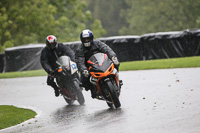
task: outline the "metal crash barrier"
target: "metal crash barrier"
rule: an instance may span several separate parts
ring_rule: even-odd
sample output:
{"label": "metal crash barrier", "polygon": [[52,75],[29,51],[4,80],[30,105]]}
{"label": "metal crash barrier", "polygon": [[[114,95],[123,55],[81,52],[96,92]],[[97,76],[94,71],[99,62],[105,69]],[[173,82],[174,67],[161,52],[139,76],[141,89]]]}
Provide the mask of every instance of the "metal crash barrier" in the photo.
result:
{"label": "metal crash barrier", "polygon": [[[200,56],[200,28],[195,30],[190,30],[170,32],[161,32],[157,33],[145,34],[141,36],[120,36],[101,38],[97,38],[110,46],[116,53],[120,62],[140,60],[162,59],[167,58],[187,57],[194,56]],[[22,71],[42,69],[40,62],[40,56],[42,48],[45,47],[45,44],[30,44],[28,45],[24,45],[5,49],[5,53],[0,53],[0,71],[3,72]],[[63,44],[75,51],[76,51],[77,47],[81,44],[80,40],[75,42],[70,42]]]}

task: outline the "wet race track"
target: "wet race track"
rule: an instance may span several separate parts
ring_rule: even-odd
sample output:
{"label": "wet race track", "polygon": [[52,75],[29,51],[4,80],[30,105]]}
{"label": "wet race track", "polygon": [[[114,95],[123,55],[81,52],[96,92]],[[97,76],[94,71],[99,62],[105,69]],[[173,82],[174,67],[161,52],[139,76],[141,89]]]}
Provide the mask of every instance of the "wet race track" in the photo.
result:
{"label": "wet race track", "polygon": [[106,102],[92,99],[89,91],[83,91],[86,100],[85,104],[81,106],[76,102],[71,106],[67,105],[62,96],[58,97],[54,96],[53,88],[46,86],[46,77],[17,78],[13,79],[0,79],[0,105],[13,105],[21,107],[30,108],[36,111],[38,114],[35,118],[11,128],[0,130],[0,133],[46,133],[68,133],[72,132],[83,133],[166,133],[196,133],[200,131],[200,68],[188,68],[186,69],[151,70],[137,71],[132,71],[120,72],[120,77],[124,83],[120,97],[121,105],[122,105],[120,109],[109,109]]}

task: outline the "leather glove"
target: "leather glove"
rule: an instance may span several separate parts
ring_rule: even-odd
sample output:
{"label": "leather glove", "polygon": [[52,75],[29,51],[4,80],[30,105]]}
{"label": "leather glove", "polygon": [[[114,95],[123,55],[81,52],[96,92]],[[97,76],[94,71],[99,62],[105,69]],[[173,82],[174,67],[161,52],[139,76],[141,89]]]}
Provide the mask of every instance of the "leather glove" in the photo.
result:
{"label": "leather glove", "polygon": [[88,70],[84,70],[82,73],[83,76],[88,77],[89,75],[89,71]]}
{"label": "leather glove", "polygon": [[119,65],[119,61],[118,61],[117,57],[112,57],[112,60],[114,64],[118,66]]}

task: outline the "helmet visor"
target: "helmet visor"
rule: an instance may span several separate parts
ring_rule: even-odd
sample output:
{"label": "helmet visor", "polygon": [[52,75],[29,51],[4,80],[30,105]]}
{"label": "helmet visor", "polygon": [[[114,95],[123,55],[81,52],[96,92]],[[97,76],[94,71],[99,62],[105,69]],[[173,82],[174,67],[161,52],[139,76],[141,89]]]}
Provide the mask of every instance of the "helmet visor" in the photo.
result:
{"label": "helmet visor", "polygon": [[53,42],[55,43],[48,43],[48,47],[51,49],[54,49],[57,45],[57,43]]}
{"label": "helmet visor", "polygon": [[91,42],[93,40],[89,37],[85,38],[82,38],[82,42],[85,43]]}

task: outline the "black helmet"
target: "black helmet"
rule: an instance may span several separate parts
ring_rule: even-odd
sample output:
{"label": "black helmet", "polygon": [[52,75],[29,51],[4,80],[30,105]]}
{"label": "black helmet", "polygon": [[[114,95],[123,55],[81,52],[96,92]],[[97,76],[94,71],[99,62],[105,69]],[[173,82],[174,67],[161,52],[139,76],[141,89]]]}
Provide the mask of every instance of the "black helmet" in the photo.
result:
{"label": "black helmet", "polygon": [[46,45],[48,49],[54,49],[57,45],[57,38],[55,36],[51,35],[50,35],[46,37]]}
{"label": "black helmet", "polygon": [[80,35],[80,39],[84,46],[87,47],[91,46],[91,44],[93,41],[93,35],[92,31],[91,31],[87,29],[85,30],[83,30]]}

